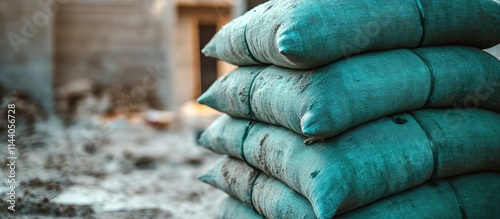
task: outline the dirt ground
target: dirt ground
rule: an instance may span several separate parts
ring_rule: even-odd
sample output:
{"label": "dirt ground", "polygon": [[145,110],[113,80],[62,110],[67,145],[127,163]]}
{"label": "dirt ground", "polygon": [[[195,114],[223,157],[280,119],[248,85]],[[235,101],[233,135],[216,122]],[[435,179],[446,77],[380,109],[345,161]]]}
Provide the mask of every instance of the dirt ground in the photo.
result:
{"label": "dirt ground", "polygon": [[[226,195],[221,192],[200,182],[197,178],[220,157],[196,145],[196,137],[202,129],[180,123],[168,129],[158,129],[141,122],[132,124],[124,118],[105,122],[98,118],[86,118],[66,127],[61,120],[55,117],[50,117],[43,120],[37,120],[31,129],[25,121],[18,121],[16,144],[18,158],[16,162],[16,212],[12,213],[7,212],[8,203],[6,194],[9,190],[7,181],[8,173],[6,148],[0,150],[0,176],[1,180],[0,189],[0,218],[111,218],[213,218],[217,205]],[[6,138],[0,137],[1,142],[7,142]]]}

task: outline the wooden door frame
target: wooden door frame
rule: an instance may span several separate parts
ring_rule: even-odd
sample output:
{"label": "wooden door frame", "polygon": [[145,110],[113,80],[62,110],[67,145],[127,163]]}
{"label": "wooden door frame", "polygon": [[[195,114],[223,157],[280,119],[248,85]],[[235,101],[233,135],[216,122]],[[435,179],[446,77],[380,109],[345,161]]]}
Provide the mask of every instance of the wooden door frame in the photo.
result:
{"label": "wooden door frame", "polygon": [[[193,99],[196,99],[201,92],[201,77],[199,52],[202,48],[199,44],[199,24],[215,25],[218,30],[225,24],[231,20],[232,16],[232,11],[233,5],[227,2],[190,2],[182,1],[177,4],[177,10],[178,16],[188,16],[190,20],[190,29],[194,32],[191,40],[192,44],[192,55],[194,74],[194,79],[193,83],[196,89],[193,94]],[[217,76],[219,77],[224,74],[222,71],[220,61],[217,61]]]}

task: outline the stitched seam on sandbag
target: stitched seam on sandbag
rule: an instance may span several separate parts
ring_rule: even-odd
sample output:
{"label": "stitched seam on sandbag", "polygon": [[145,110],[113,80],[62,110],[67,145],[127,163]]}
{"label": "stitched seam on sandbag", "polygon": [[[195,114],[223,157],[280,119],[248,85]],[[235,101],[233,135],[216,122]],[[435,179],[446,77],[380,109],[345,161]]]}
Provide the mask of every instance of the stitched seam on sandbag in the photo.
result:
{"label": "stitched seam on sandbag", "polygon": [[244,145],[247,138],[250,130],[255,124],[251,119],[247,124],[245,128],[245,130],[242,138],[242,142],[240,148],[240,155],[242,159],[248,166],[253,167],[251,164],[249,164],[246,158],[244,151]]}
{"label": "stitched seam on sandbag", "polygon": [[247,40],[247,28],[248,24],[246,24],[244,28],[244,39],[245,45],[247,49],[247,54],[252,60],[253,61],[260,64],[265,64],[257,59],[256,58],[251,51]]}
{"label": "stitched seam on sandbag", "polygon": [[251,202],[252,208],[256,211],[261,215],[263,215],[263,214],[260,209],[257,209],[254,204],[253,195],[254,187],[257,180],[261,175],[262,173],[261,171],[257,171],[257,175],[256,176],[253,180],[251,184],[251,188],[250,192]]}
{"label": "stitched seam on sandbag", "polygon": [[253,113],[251,105],[251,99],[254,83],[256,79],[264,69],[268,68],[266,67],[261,69],[260,69],[256,74],[252,80],[249,87],[249,90],[247,98],[247,102],[249,111],[248,114],[248,118],[249,122],[248,122],[243,135],[241,144],[240,149],[240,155],[244,162],[249,166],[254,167],[247,160],[244,151],[244,145],[247,138],[250,130],[251,128],[254,124],[253,117]]}
{"label": "stitched seam on sandbag", "polygon": [[458,193],[458,191],[454,184],[448,180],[446,180],[450,186],[457,200],[459,208],[461,213],[462,219],[467,219],[467,215],[464,207],[462,198],[461,197]]}
{"label": "stitched seam on sandbag", "polygon": [[422,33],[420,41],[417,47],[420,47],[425,39],[426,35],[426,19],[425,12],[423,8],[422,4],[420,0],[416,0],[416,2],[418,9],[420,17],[420,22],[422,29]]}
{"label": "stitched seam on sandbag", "polygon": [[268,65],[268,67],[264,67],[258,71],[252,80],[249,86],[249,88],[247,100],[248,107],[249,111],[248,114],[248,119],[251,121],[253,121],[253,113],[251,103],[252,94],[253,88],[255,81],[260,74],[261,73],[267,68],[269,67]]}
{"label": "stitched seam on sandbag", "polygon": [[431,81],[430,80],[430,85],[429,94],[424,105],[424,106],[428,105],[428,103],[432,101],[431,99],[433,95],[435,87],[435,76],[434,71],[429,61],[422,55],[419,52],[412,49],[409,50],[411,51],[422,60],[427,67],[429,72]]}
{"label": "stitched seam on sandbag", "polygon": [[429,145],[431,149],[433,158],[433,167],[432,171],[431,178],[434,183],[437,183],[437,173],[439,161],[438,158],[437,151],[434,140],[433,139],[428,131],[424,129],[424,127],[414,114],[413,112],[409,112],[408,114],[415,120],[421,129],[425,134],[429,142]]}

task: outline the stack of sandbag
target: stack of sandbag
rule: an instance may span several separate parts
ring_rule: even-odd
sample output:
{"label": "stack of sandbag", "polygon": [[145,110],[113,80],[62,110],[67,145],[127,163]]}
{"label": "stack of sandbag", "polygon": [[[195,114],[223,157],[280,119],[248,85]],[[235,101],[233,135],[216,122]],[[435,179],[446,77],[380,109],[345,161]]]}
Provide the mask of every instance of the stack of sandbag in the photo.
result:
{"label": "stack of sandbag", "polygon": [[[251,123],[245,120],[222,116],[201,136],[200,143],[212,151],[239,159],[247,163],[223,162],[200,179],[230,194],[268,218],[313,218],[313,214],[320,218],[326,218],[355,209],[380,199],[420,185],[430,180],[437,181],[444,178],[482,171],[500,171],[500,114],[481,109],[471,110],[424,109],[382,118],[362,125],[333,138],[307,146],[302,143],[305,138],[285,128],[259,122]],[[295,197],[302,195],[300,200],[308,200],[310,207],[303,209],[304,201],[296,202],[297,198],[291,199],[284,192],[274,188],[277,184],[267,183],[269,177],[280,185],[286,184]],[[481,215],[499,215],[498,199],[489,199],[484,203],[491,203],[478,210]],[[495,187],[484,187],[486,191],[497,192]],[[489,197],[480,196],[470,202],[476,202]],[[457,208],[466,203],[457,202]],[[390,209],[386,209],[386,214],[390,214]],[[252,166],[256,171],[250,171]],[[473,217],[480,215],[467,215]]]}
{"label": "stack of sandbag", "polygon": [[[197,101],[225,113],[204,132],[199,140],[201,145],[217,153],[227,155],[200,179],[232,196],[220,205],[219,218],[331,218],[335,216],[349,218],[390,218],[413,217],[454,218],[458,217],[489,218],[500,215],[500,129],[500,61],[479,49],[500,43],[500,2],[492,0],[458,1],[405,0],[400,1],[315,1],[283,0],[264,3],[221,29],[203,51],[208,55],[242,66],[216,81]],[[369,33],[364,44],[357,39]]]}
{"label": "stack of sandbag", "polygon": [[[428,182],[418,187],[380,200],[352,211],[335,216],[338,218],[357,218],[361,219],[372,218],[391,218],[396,219],[405,218],[490,218],[500,215],[500,210],[497,206],[500,202],[500,172],[481,172],[443,179],[436,184]],[[222,188],[236,198],[227,198],[222,204],[218,218],[264,218],[256,212],[264,212],[268,218],[317,218],[308,200],[278,180],[250,167],[244,163],[235,159],[225,158],[218,163],[216,167],[204,176],[204,180]],[[226,179],[234,179],[233,183],[225,185],[225,178],[220,176],[226,172]],[[242,179],[241,174],[254,181],[254,184]],[[255,206],[256,211],[252,210],[251,205]],[[244,204],[240,200],[245,201],[250,204]]]}

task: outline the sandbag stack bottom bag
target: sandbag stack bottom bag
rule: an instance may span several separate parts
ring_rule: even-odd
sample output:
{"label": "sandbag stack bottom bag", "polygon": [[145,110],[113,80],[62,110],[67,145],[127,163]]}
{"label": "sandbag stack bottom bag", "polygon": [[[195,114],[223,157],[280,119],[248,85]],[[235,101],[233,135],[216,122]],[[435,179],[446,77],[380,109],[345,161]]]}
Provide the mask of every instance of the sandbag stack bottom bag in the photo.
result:
{"label": "sandbag stack bottom bag", "polygon": [[241,66],[215,82],[197,101],[227,114],[218,119],[202,135],[199,141],[202,146],[217,153],[228,155],[199,179],[231,195],[220,207],[219,218],[393,218],[425,216],[437,218],[491,218],[499,215],[500,149],[500,60],[478,49],[500,44],[500,2],[492,0],[464,1],[442,1],[420,0],[387,1],[369,0],[355,1],[329,1],[281,0],[264,3],[223,27],[203,50],[205,54]]}

